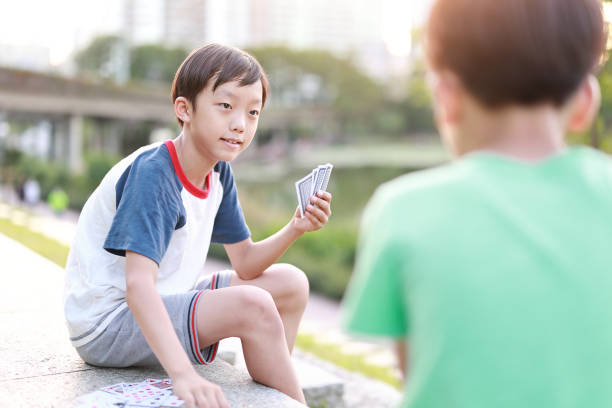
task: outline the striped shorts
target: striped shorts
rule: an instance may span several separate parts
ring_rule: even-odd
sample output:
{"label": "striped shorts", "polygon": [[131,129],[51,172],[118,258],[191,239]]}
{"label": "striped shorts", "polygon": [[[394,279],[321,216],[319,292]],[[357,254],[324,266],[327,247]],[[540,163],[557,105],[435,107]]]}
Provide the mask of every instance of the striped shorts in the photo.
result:
{"label": "striped shorts", "polygon": [[[137,322],[127,306],[121,311],[104,330],[101,334],[91,341],[75,349],[84,361],[95,366],[108,367],[154,366],[160,364],[144,337]],[[207,364],[213,361],[216,355],[219,343],[201,347],[198,340],[196,322],[196,316],[199,300],[207,290],[213,290],[229,286],[232,271],[227,270],[211,274],[202,279],[193,291],[180,294],[161,296],[163,302],[167,310],[176,333],[187,354],[193,363],[200,364]]]}

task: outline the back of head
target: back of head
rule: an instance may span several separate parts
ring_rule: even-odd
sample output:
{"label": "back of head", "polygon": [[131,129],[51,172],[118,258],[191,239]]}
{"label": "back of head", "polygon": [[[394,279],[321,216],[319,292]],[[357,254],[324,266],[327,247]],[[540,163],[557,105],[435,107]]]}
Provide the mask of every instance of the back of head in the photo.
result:
{"label": "back of head", "polygon": [[[265,72],[257,60],[251,55],[246,52],[236,48],[213,43],[204,46],[191,52],[186,58],[176,72],[172,86],[171,97],[173,103],[179,97],[185,97],[196,110],[196,97],[213,79],[214,83],[212,87],[213,92],[219,86],[227,82],[238,81],[241,86],[250,85],[258,81],[262,82],[262,108],[265,103],[268,90],[268,82]],[[183,125],[182,121],[177,118],[179,125]]]}
{"label": "back of head", "polygon": [[597,0],[436,0],[431,12],[426,35],[426,51],[429,62],[434,70],[449,70],[458,76],[467,90],[482,103],[491,108],[514,104],[531,105],[542,103],[552,103],[558,106],[563,104],[600,61],[605,46],[606,36],[601,3]]}

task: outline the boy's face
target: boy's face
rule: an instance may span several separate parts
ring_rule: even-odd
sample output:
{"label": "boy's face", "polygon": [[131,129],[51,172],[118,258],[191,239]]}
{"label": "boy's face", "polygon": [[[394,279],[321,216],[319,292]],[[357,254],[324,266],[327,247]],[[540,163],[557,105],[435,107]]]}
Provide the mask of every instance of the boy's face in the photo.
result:
{"label": "boy's face", "polygon": [[189,107],[191,112],[190,120],[183,125],[188,127],[195,146],[199,153],[213,162],[234,160],[250,143],[256,131],[259,117],[262,107],[262,83],[258,81],[250,85],[240,86],[238,81],[233,81],[222,84],[213,92],[211,87],[215,81],[211,79],[208,85],[196,97],[196,111]]}

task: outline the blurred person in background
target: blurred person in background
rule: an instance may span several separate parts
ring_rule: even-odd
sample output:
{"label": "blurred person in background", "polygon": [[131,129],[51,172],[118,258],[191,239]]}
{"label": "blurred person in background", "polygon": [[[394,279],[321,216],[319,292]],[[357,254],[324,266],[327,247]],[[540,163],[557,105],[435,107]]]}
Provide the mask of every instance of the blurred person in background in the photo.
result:
{"label": "blurred person in background", "polygon": [[583,132],[590,126],[600,103],[599,87],[593,73],[601,59],[607,38],[599,0],[436,0],[428,21],[425,46],[438,130],[456,160],[441,167],[407,175],[380,186],[368,205],[363,221],[355,273],[345,298],[345,325],[349,331],[391,337],[396,341],[400,365],[405,377],[404,407],[612,407],[612,269],[608,255],[612,246],[612,160],[606,155],[588,147],[568,147],[563,138],[567,131]]}
{"label": "blurred person in background", "polygon": [[25,203],[30,206],[33,207],[37,205],[40,199],[40,186],[38,182],[34,179],[31,178],[26,180],[23,186],[23,195]]}
{"label": "blurred person in background", "polygon": [[62,215],[66,209],[69,203],[69,198],[67,194],[62,188],[56,187],[49,194],[47,198],[48,204],[55,213],[57,215]]}

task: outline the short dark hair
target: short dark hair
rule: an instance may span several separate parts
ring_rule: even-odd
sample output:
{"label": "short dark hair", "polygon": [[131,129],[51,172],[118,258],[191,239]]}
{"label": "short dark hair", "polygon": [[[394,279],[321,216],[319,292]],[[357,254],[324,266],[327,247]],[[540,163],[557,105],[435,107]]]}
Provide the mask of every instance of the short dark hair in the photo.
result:
{"label": "short dark hair", "polygon": [[[196,97],[207,85],[209,80],[214,77],[213,92],[218,86],[238,79],[240,86],[250,85],[258,81],[262,82],[262,107],[264,106],[268,92],[268,82],[265,72],[259,63],[253,56],[242,50],[232,47],[216,44],[209,44],[191,52],[186,58],[176,72],[172,86],[171,97],[173,104],[178,97],[184,97],[189,100],[195,111],[196,107]],[[183,121],[177,117],[178,124],[182,127]]]}
{"label": "short dark hair", "polygon": [[561,107],[587,76],[597,68],[606,44],[607,33],[603,18],[601,0],[437,0],[432,8],[426,33],[426,52],[429,62],[435,70],[447,69],[458,75],[466,89],[482,103],[492,108],[513,104],[530,105],[547,102]]}

